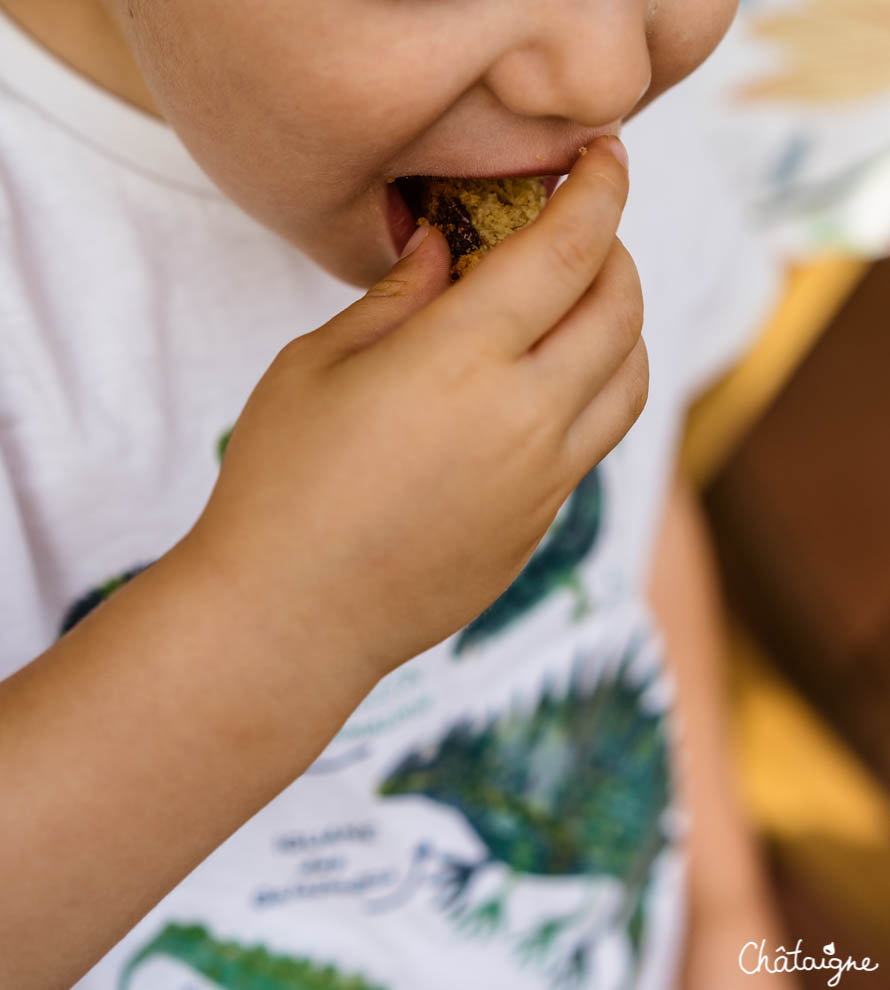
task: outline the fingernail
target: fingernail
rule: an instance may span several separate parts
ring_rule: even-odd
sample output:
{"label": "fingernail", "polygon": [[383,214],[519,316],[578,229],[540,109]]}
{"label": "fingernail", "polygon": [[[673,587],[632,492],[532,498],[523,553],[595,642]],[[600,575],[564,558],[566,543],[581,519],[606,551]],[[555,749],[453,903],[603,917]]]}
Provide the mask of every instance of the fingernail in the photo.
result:
{"label": "fingernail", "polygon": [[607,142],[609,149],[616,159],[627,169],[629,166],[629,158],[627,150],[622,141],[617,136],[611,136],[607,138]]}
{"label": "fingernail", "polygon": [[429,224],[423,224],[416,229],[404,247],[399,260],[404,259],[418,249],[428,235],[430,228]]}

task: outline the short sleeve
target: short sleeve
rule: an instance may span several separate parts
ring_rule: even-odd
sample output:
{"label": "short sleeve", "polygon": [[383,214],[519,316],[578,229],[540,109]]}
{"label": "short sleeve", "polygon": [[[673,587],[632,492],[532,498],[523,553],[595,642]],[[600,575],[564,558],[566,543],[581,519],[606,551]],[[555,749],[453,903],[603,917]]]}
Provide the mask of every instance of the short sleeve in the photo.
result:
{"label": "short sleeve", "polygon": [[55,634],[44,607],[23,512],[16,493],[8,466],[0,449],[0,631],[0,681],[11,675],[50,646]]}

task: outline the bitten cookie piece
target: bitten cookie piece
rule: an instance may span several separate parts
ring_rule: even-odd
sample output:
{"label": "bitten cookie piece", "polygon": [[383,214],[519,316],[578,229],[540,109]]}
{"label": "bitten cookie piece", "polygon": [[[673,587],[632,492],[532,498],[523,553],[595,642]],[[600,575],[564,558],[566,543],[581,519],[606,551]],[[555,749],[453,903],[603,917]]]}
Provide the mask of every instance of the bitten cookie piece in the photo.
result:
{"label": "bitten cookie piece", "polygon": [[455,281],[472,269],[492,247],[536,218],[546,204],[548,197],[543,183],[539,178],[531,177],[496,179],[461,179],[417,176],[398,180],[402,193],[418,224],[427,221],[441,230],[448,241],[452,254],[451,279]]}

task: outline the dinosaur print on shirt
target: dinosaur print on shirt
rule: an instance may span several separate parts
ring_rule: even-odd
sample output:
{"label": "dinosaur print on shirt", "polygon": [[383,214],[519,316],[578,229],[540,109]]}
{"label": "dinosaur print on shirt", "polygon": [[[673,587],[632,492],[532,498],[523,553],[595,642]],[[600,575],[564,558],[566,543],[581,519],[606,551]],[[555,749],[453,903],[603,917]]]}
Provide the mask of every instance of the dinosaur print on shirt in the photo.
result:
{"label": "dinosaur print on shirt", "polygon": [[[558,917],[542,917],[530,930],[512,936],[519,956],[548,964],[557,984],[576,985],[589,974],[589,954],[605,928],[624,930],[634,959],[639,955],[646,891],[653,863],[671,839],[667,815],[673,796],[664,715],[645,703],[651,678],[635,679],[629,670],[636,651],[632,642],[612,671],[602,674],[592,690],[584,688],[583,666],[578,662],[564,695],[545,687],[531,712],[514,707],[479,726],[468,720],[457,721],[437,742],[415,747],[390,771],[378,788],[383,798],[418,796],[457,809],[483,843],[487,853],[475,862],[446,856],[440,880],[441,904],[465,931],[506,930],[511,887],[525,876],[614,878],[623,885],[619,903],[602,916],[589,905]],[[497,863],[508,868],[508,880],[495,895],[474,901],[472,888],[480,873]]]}

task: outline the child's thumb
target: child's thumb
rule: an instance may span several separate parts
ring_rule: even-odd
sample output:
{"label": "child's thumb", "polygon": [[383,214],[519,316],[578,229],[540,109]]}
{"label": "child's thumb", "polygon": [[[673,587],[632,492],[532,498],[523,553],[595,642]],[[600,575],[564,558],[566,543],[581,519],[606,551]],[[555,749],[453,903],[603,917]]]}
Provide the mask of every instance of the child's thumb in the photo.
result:
{"label": "child's thumb", "polygon": [[451,284],[450,275],[451,254],[445,236],[437,229],[427,223],[416,230],[400,259],[385,277],[372,286],[363,297],[343,311],[322,329],[326,343],[341,355],[362,349],[392,330],[432,300]]}

